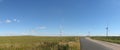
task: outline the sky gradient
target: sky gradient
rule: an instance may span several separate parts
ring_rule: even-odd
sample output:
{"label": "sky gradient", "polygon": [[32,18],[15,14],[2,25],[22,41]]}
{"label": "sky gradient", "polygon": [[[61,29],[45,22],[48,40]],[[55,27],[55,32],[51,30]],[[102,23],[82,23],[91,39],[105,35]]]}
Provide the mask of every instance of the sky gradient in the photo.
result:
{"label": "sky gradient", "polygon": [[106,30],[105,30],[107,23],[109,27],[109,35],[120,35],[120,1],[118,0],[0,0],[0,34],[1,36],[5,36],[24,35],[30,35],[47,36],[56,36],[60,34],[60,25],[62,25],[63,35],[71,36],[82,35],[87,35],[89,31],[91,34],[92,35],[105,35]]}

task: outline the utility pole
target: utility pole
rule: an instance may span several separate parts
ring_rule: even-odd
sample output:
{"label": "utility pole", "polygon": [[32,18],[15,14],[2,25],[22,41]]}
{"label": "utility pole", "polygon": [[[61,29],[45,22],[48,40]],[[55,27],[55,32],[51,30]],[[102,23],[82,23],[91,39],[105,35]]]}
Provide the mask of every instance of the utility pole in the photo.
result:
{"label": "utility pole", "polygon": [[109,29],[108,25],[107,23],[106,32],[106,36],[107,38],[109,31],[108,33]]}

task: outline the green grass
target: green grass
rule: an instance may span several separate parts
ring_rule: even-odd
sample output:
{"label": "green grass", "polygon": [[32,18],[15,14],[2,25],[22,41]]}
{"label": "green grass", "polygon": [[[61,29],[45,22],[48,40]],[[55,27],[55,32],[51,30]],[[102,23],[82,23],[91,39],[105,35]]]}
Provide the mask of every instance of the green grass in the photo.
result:
{"label": "green grass", "polygon": [[66,36],[60,37],[56,37],[58,36],[54,37],[50,37],[46,36],[47,37],[43,36],[8,36],[4,37],[5,36],[1,37],[0,38],[0,50],[80,50],[80,41],[79,37],[64,37]]}
{"label": "green grass", "polygon": [[112,37],[108,36],[110,37],[90,37],[97,40],[100,40],[110,42],[120,44],[120,37],[110,36]]}

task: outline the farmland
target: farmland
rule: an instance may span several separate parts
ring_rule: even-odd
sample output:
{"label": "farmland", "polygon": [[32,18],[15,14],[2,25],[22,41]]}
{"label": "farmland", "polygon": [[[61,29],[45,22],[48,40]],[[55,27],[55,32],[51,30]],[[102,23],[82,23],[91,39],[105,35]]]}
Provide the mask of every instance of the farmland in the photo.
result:
{"label": "farmland", "polygon": [[53,36],[55,37],[41,36],[8,36],[4,37],[6,36],[1,36],[0,39],[0,50],[80,50],[80,41],[79,37],[69,37],[71,36],[64,37],[66,36],[59,37],[55,36],[57,37]]}
{"label": "farmland", "polygon": [[107,37],[90,37],[93,39],[105,41],[115,43],[120,44],[120,37],[114,36],[111,36]]}

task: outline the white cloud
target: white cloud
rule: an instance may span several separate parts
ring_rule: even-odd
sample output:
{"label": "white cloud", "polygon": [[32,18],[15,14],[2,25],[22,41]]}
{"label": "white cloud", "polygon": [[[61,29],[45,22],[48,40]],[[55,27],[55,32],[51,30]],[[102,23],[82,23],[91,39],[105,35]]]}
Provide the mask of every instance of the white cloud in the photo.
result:
{"label": "white cloud", "polygon": [[0,19],[0,24],[3,23],[13,23],[14,22],[19,23],[21,21],[16,19],[9,20],[11,19],[5,19],[7,20],[3,20],[1,21]]}
{"label": "white cloud", "polygon": [[13,22],[12,21],[8,19],[4,22],[9,23]]}
{"label": "white cloud", "polygon": [[12,20],[15,22],[20,22],[20,20],[14,19]]}
{"label": "white cloud", "polygon": [[48,28],[44,26],[40,26],[40,27],[37,28],[39,29],[46,29]]}
{"label": "white cloud", "polygon": [[18,19],[14,19],[12,20],[16,22],[17,20]]}

